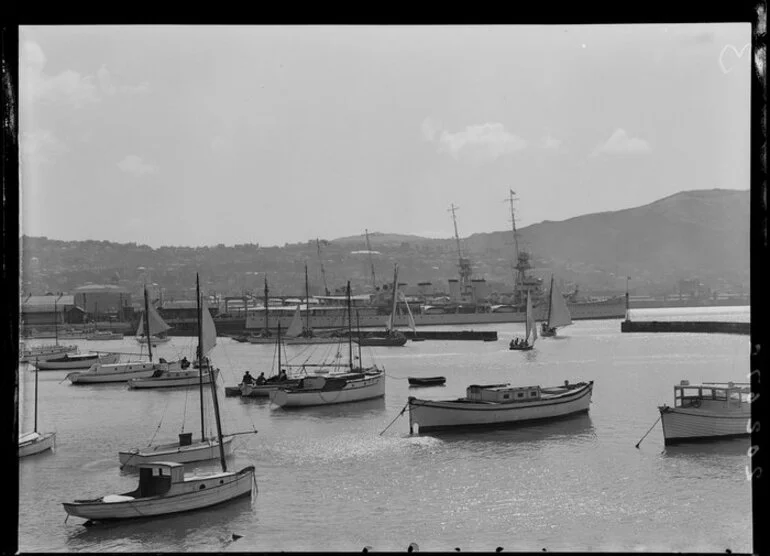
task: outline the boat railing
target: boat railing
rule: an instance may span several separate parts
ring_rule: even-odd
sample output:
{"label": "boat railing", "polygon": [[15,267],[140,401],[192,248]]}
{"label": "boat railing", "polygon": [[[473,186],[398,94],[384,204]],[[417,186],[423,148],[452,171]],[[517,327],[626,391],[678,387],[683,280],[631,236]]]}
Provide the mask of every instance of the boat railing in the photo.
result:
{"label": "boat railing", "polygon": [[705,401],[710,404],[722,402],[726,406],[745,403],[749,403],[750,390],[741,383],[705,382],[699,385],[682,384],[674,387],[674,407],[699,407]]}

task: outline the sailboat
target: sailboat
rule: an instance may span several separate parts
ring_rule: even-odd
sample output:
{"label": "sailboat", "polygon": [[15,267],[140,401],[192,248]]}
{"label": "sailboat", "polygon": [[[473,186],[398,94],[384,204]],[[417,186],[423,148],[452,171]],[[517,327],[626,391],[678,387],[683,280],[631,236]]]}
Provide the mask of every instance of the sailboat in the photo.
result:
{"label": "sailboat", "polygon": [[20,435],[18,441],[18,453],[19,457],[23,457],[39,453],[53,448],[55,444],[55,432],[43,433],[38,432],[38,370],[35,370],[34,420],[34,430]]}
{"label": "sailboat", "polygon": [[398,298],[398,284],[397,280],[398,272],[398,265],[394,264],[394,278],[392,288],[392,308],[386,322],[386,328],[383,334],[359,336],[356,341],[363,346],[402,346],[406,343],[407,339],[405,335],[394,328],[393,324],[395,320],[396,310]]}
{"label": "sailboat", "polygon": [[[175,380],[170,375],[184,373],[185,378],[188,373],[196,375],[200,389],[201,421],[201,439],[197,442],[192,442],[192,433],[180,433],[178,442],[119,452],[119,458],[122,466],[161,460],[161,461],[186,462],[205,460],[216,458],[219,447],[217,439],[207,437],[205,433],[203,407],[204,401],[203,384],[215,383],[207,369],[203,368],[198,370],[172,371],[167,371],[164,376],[145,379],[135,379],[129,382],[129,387],[139,387],[135,383],[141,382]],[[205,302],[198,293],[198,321],[199,331],[198,335],[199,343],[197,356],[206,361],[207,355],[216,344],[217,334],[215,325]],[[225,454],[230,454],[233,435],[223,437]],[[193,385],[189,381],[185,386]]]}
{"label": "sailboat", "polygon": [[385,373],[375,365],[370,367],[362,368],[359,354],[358,364],[354,366],[350,289],[350,282],[347,282],[348,339],[349,357],[348,364],[343,371],[337,357],[335,363],[319,365],[333,370],[317,372],[315,376],[307,376],[301,379],[296,387],[276,389],[270,392],[270,401],[280,407],[300,407],[346,403],[382,397],[385,395]]}
{"label": "sailboat", "polygon": [[[163,515],[199,509],[251,495],[256,486],[255,469],[252,464],[237,471],[228,471],[226,460],[226,442],[222,434],[216,383],[212,381],[210,385],[216,424],[217,442],[221,471],[185,477],[183,464],[167,459],[166,455],[158,454],[154,460],[139,464],[139,484],[135,490],[121,494],[103,496],[92,499],[83,499],[62,503],[66,514],[94,521],[106,521]],[[211,340],[210,332],[204,330],[202,320],[201,299],[198,286],[198,301],[199,357],[203,354]]]}
{"label": "sailboat", "polygon": [[312,327],[310,318],[311,312],[309,298],[309,289],[307,267],[305,263],[305,326],[302,325],[299,305],[285,335],[285,345],[292,345],[321,344],[334,344],[339,343],[339,338],[332,335],[316,335]]}
{"label": "sailboat", "polygon": [[[160,316],[152,305],[145,303],[146,312],[141,316],[136,335],[136,341],[142,344],[148,343],[148,337],[150,340],[150,344],[154,346],[160,343],[164,343],[170,341],[170,337],[165,334],[171,328]],[[149,323],[151,332],[146,332],[145,320]],[[145,297],[147,293],[145,286]]]}
{"label": "sailboat", "polygon": [[533,349],[535,341],[537,338],[537,328],[533,313],[532,303],[529,291],[527,294],[526,309],[525,336],[523,340],[519,338],[513,338],[509,345],[509,350],[519,350],[524,351]]}
{"label": "sailboat", "polygon": [[281,388],[295,387],[299,385],[299,380],[295,379],[289,379],[283,370],[281,357],[282,353],[282,340],[280,323],[279,322],[276,341],[277,355],[277,369],[275,374],[262,382],[263,374],[254,383],[242,382],[240,385],[240,395],[246,397],[269,397],[271,391]]}
{"label": "sailboat", "polygon": [[572,324],[571,315],[563,296],[554,286],[554,277],[552,274],[551,279],[548,310],[546,322],[542,322],[541,336],[546,337],[552,337],[556,335],[556,331],[558,327],[563,327]]}
{"label": "sailboat", "polygon": [[73,354],[78,353],[79,349],[76,345],[60,345],[58,339],[58,325],[59,313],[57,307],[58,300],[61,296],[54,299],[54,323],[55,343],[29,347],[24,346],[20,351],[20,362],[44,361],[48,359],[56,358],[66,354]]}
{"label": "sailboat", "polygon": [[[74,384],[82,384],[120,382],[126,382],[132,379],[149,377],[158,371],[163,371],[172,369],[181,368],[181,363],[177,361],[167,362],[161,357],[158,362],[153,362],[152,342],[147,344],[149,361],[134,361],[111,363],[107,364],[97,363],[92,366],[86,371],[69,373],[66,377]],[[144,337],[151,337],[161,331],[171,328],[163,320],[149,303],[147,288],[145,286],[144,293],[145,314],[149,317],[140,321],[144,328]]]}

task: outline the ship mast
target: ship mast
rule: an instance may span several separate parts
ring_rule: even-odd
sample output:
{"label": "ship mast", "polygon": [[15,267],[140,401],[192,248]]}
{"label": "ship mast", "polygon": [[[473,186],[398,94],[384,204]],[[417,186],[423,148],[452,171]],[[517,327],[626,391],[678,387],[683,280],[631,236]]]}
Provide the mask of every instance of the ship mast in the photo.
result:
{"label": "ship mast", "polygon": [[374,262],[373,262],[371,245],[369,239],[368,230],[365,230],[366,238],[366,244],[368,252],[371,269],[372,281],[372,285],[375,292],[377,288],[376,285],[376,280]]}
{"label": "ship mast", "polygon": [[457,246],[458,258],[459,263],[460,289],[461,301],[464,296],[471,294],[471,285],[472,269],[470,260],[462,255],[461,245],[458,231],[455,211],[459,208],[453,204],[451,204],[448,210],[452,215],[454,227],[455,238]]}
{"label": "ship mast", "polygon": [[512,189],[509,192],[509,196],[506,200],[510,205],[511,219],[516,261],[513,267],[515,271],[514,276],[514,303],[521,302],[521,293],[519,290],[520,285],[524,283],[527,277],[525,272],[531,268],[529,261],[529,255],[525,250],[520,250],[518,240],[518,232],[516,228],[514,207],[515,193]]}
{"label": "ship mast", "polygon": [[319,260],[322,277],[324,283],[325,295],[329,296],[330,294],[326,280],[325,272],[321,255],[320,240],[317,238],[316,242],[317,246],[317,252]]}
{"label": "ship mast", "polygon": [[264,298],[265,320],[265,336],[269,336],[268,306],[269,301],[268,294],[268,286],[266,277],[265,273],[264,282]]}

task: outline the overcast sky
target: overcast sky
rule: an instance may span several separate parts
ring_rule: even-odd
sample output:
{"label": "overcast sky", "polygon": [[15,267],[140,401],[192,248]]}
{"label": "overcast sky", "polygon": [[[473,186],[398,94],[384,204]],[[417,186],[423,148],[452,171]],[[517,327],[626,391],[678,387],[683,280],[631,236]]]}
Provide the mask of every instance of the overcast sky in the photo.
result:
{"label": "overcast sky", "polygon": [[270,245],[362,234],[364,230],[449,237],[453,234],[450,204],[457,205],[459,235],[510,229],[508,205],[503,202],[512,188],[517,194],[517,225],[643,205],[685,189],[749,189],[750,24],[730,24],[559,26],[297,26],[126,26],[26,27],[20,28],[20,76],[21,224],[23,234],[67,240],[93,239],[161,245],[207,245],[255,242]]}

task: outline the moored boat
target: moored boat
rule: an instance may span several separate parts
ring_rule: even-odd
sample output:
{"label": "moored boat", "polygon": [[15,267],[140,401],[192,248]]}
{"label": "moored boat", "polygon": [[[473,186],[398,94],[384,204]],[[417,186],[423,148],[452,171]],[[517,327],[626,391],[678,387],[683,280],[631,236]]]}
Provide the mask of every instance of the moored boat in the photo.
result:
{"label": "moored boat", "polygon": [[38,371],[35,369],[35,387],[34,410],[34,428],[32,432],[20,434],[18,440],[18,457],[25,457],[46,451],[54,448],[56,432],[52,432],[42,433],[38,432]]}
{"label": "moored boat", "polygon": [[62,345],[58,344],[53,344],[29,347],[21,350],[19,362],[29,362],[42,361],[59,357],[66,354],[73,354],[78,353],[79,349],[76,345]]}
{"label": "moored boat", "polygon": [[120,340],[124,338],[124,334],[120,332],[116,332],[108,330],[99,330],[91,332],[87,335],[85,339],[90,340],[98,341],[107,340]]}
{"label": "moored boat", "polygon": [[200,384],[208,384],[213,380],[215,381],[220,369],[215,368],[207,369],[204,366],[204,370],[184,370],[180,369],[164,370],[156,370],[150,377],[136,378],[128,380],[128,387],[132,389],[183,387],[197,386]]}
{"label": "moored boat", "polygon": [[548,310],[546,320],[542,323],[541,336],[546,337],[556,337],[557,329],[572,324],[571,315],[563,296],[560,291],[554,287],[554,277],[552,273],[549,294]]}
{"label": "moored boat", "polygon": [[435,376],[433,377],[408,377],[408,382],[410,386],[433,386],[444,385],[446,381],[446,378],[442,376]]}
{"label": "moored boat", "polygon": [[418,432],[465,427],[485,427],[508,425],[517,425],[531,421],[557,418],[588,411],[592,395],[593,381],[571,384],[566,380],[564,385],[553,387],[527,386],[519,387],[508,384],[473,385],[467,388],[466,397],[450,400],[428,400],[408,397],[410,432],[417,426]]}
{"label": "moored boat", "polygon": [[749,436],[751,429],[751,392],[749,383],[726,383],[708,382],[690,385],[689,381],[684,380],[674,387],[674,406],[663,405],[659,407],[665,445],[689,441],[708,440],[730,437]]}
{"label": "moored boat", "polygon": [[92,352],[94,353],[74,354],[65,354],[59,357],[47,359],[36,363],[36,367],[41,371],[48,370],[65,370],[88,369],[95,364],[108,364],[115,363],[119,360],[120,355],[116,353],[102,353]]}
{"label": "moored boat", "polygon": [[91,366],[88,370],[69,373],[66,378],[73,384],[88,384],[103,383],[126,382],[132,379],[151,377],[155,372],[181,368],[178,361],[169,363],[162,360],[158,362],[144,362],[138,361],[122,363],[102,364],[98,363]]}

